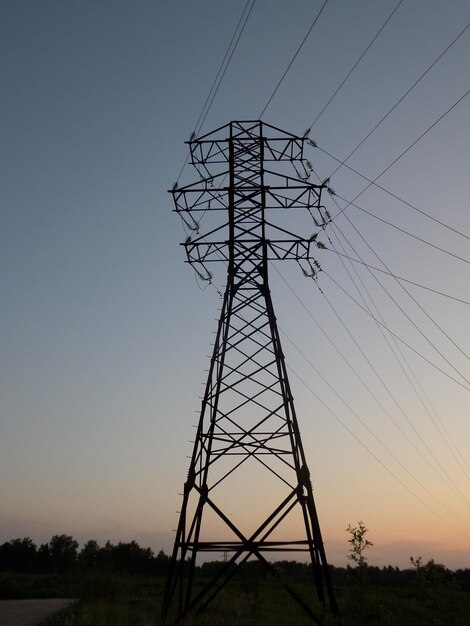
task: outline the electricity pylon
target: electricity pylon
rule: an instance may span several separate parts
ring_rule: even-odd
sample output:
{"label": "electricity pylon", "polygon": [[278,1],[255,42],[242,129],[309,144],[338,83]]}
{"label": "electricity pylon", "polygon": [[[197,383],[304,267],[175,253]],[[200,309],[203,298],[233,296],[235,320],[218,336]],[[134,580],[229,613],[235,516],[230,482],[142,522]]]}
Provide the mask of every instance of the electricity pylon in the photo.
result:
{"label": "electricity pylon", "polygon": [[[338,615],[314,501],[312,485],[301,438],[268,282],[268,261],[293,259],[300,263],[305,273],[314,276],[321,269],[312,252],[322,245],[316,239],[318,231],[330,218],[321,203],[322,187],[307,182],[310,166],[303,156],[304,138],[297,137],[260,121],[235,121],[190,142],[191,161],[202,177],[198,182],[172,190],[176,209],[192,232],[184,244],[189,262],[194,265],[200,278],[211,280],[208,263],[224,261],[227,265],[227,282],[184,493],[163,603],[162,622],[168,619],[170,606],[176,606],[176,622],[188,615],[197,615],[206,607],[249,558],[257,558],[271,575],[278,578],[297,603],[317,622],[321,618],[313,603],[315,592],[321,609],[328,603],[333,615]],[[267,553],[307,552],[313,568],[311,597],[306,599],[268,562]],[[194,585],[196,559],[204,552],[223,553],[228,555],[217,574],[201,588]],[[318,230],[308,239],[292,233],[289,227],[296,209],[304,209],[313,219]],[[196,215],[214,219],[205,235],[200,233]]]}

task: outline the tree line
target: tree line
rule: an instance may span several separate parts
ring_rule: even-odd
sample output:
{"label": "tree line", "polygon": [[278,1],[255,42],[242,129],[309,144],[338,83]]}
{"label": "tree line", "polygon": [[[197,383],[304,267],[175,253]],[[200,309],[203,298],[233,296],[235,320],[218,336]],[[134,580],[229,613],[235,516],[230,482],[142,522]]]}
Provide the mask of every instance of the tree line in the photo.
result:
{"label": "tree line", "polygon": [[[0,571],[6,572],[59,574],[70,573],[114,572],[123,574],[153,576],[166,576],[171,559],[161,550],[155,555],[151,548],[143,548],[135,541],[114,544],[108,541],[101,547],[95,540],[88,540],[79,551],[79,543],[71,536],[62,534],[53,536],[50,541],[38,547],[29,537],[13,539],[0,545]],[[448,588],[470,592],[470,569],[458,569],[453,571],[431,559],[426,563],[419,557],[410,559],[410,568],[401,570],[397,567],[389,566],[380,567],[363,564],[368,585],[384,587],[408,587],[412,585],[431,588]],[[283,560],[274,564],[281,574],[300,583],[305,582],[312,574],[312,564]],[[358,567],[338,567],[329,565],[333,584],[338,587],[354,585]],[[270,575],[258,561],[251,561],[244,564],[240,577],[254,581],[261,581]],[[201,576],[210,577],[225,565],[221,560],[204,563],[197,569]]]}
{"label": "tree line", "polygon": [[[470,592],[470,569],[459,569],[452,571],[442,564],[437,563],[431,558],[425,565],[420,557],[417,559],[410,559],[411,568],[401,570],[391,565],[381,567],[364,564],[360,574],[365,577],[367,585],[379,587],[400,587],[430,589],[452,589]],[[284,560],[274,563],[275,568],[284,576],[301,584],[314,574],[311,563]],[[332,582],[335,587],[346,587],[357,586],[359,572],[359,568],[348,565],[344,567],[329,565]],[[244,565],[244,577],[254,581],[268,577],[265,567],[258,561],[250,561]],[[199,570],[202,576],[210,577],[223,567],[224,563],[220,561],[214,561],[201,564]]]}
{"label": "tree line", "polygon": [[29,537],[13,539],[0,545],[0,571],[24,573],[48,573],[61,574],[81,571],[85,572],[98,571],[111,571],[128,574],[157,575],[162,576],[167,573],[170,558],[161,551],[156,555],[150,548],[142,548],[135,540],[128,543],[120,542],[116,545],[108,541],[101,548],[96,540],[88,540],[79,551],[79,543],[71,536],[64,534],[53,536],[49,542],[42,544],[38,547]]}

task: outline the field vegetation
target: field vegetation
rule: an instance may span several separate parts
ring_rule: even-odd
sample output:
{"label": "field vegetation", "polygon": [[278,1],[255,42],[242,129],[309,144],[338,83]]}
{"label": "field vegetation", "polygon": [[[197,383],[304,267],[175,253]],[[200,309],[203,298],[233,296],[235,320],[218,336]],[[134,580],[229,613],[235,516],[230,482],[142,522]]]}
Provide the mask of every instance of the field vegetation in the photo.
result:
{"label": "field vegetation", "polygon": [[[160,551],[156,556],[149,548],[141,548],[136,542],[112,544],[108,541],[102,548],[94,541],[88,541],[79,552],[77,541],[66,535],[59,535],[37,548],[29,538],[15,539],[0,546],[0,599],[65,597],[77,598],[77,603],[47,622],[47,626],[148,626],[158,624],[169,557]],[[357,556],[361,561],[351,560],[353,566],[330,568],[344,625],[397,625],[470,626],[470,569],[451,570],[431,560],[424,564],[420,557],[410,558],[410,568],[402,570],[391,566],[382,567],[368,566],[363,551]],[[257,562],[248,562],[204,614],[187,622],[187,626],[262,626],[301,626],[313,623]],[[307,564],[291,561],[280,561],[275,566],[302,592],[307,594],[311,571]],[[223,562],[213,561],[198,568],[196,584],[201,585],[222,567]],[[335,624],[331,617],[325,616],[324,626]]]}

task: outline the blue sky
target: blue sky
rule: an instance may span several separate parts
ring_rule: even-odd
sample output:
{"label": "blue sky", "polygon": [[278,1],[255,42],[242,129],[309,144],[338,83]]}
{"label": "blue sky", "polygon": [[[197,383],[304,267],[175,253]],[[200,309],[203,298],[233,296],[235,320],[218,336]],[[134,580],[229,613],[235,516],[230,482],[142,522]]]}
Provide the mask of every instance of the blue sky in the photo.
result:
{"label": "blue sky", "polygon": [[[0,425],[0,541],[25,534],[40,542],[57,532],[69,532],[79,539],[136,539],[155,548],[170,549],[201,390],[220,302],[214,289],[199,286],[179,244],[185,237],[167,190],[176,179],[186,156],[185,140],[189,138],[246,2],[242,1],[23,1],[3,1],[0,8],[0,58],[2,135],[0,205]],[[360,298],[335,253],[324,251],[318,259],[325,271],[318,280],[323,294],[292,265],[271,272],[272,290],[288,363],[355,435],[356,440],[293,373],[291,380],[329,559],[340,564],[347,549],[344,527],[362,518],[370,528],[375,562],[406,564],[411,553],[436,558],[450,566],[468,565],[470,554],[469,468],[451,452],[418,399],[374,323],[326,275]],[[343,160],[470,21],[468,1],[404,1],[311,131],[311,137],[326,151]],[[398,2],[330,0],[262,118],[292,133],[304,133]],[[233,119],[257,119],[321,6],[321,2],[257,0],[202,130],[206,132]],[[469,96],[451,111],[377,182],[463,234],[469,234]],[[469,28],[347,163],[373,179],[469,89],[470,32]],[[416,329],[364,269],[357,268],[390,328],[427,358],[466,385],[460,374],[469,378],[468,306],[408,284],[407,288],[435,323],[388,277],[378,276],[423,334]],[[348,207],[344,213],[395,274],[469,301],[469,264]],[[427,408],[465,457],[470,456],[469,393],[403,346],[407,360],[435,410]],[[463,259],[470,258],[468,240],[420,214],[374,187],[358,198],[358,205]],[[330,181],[338,195],[352,200],[365,186],[364,180],[342,167]],[[380,263],[343,215],[334,222],[368,264]],[[333,340],[408,437],[403,436],[332,347],[311,316]],[[307,156],[322,179],[333,172],[337,164],[320,150],[309,147]],[[295,344],[395,456],[391,457],[302,357]],[[390,390],[381,385],[325,299],[326,295]],[[180,182],[197,180],[188,165]]]}

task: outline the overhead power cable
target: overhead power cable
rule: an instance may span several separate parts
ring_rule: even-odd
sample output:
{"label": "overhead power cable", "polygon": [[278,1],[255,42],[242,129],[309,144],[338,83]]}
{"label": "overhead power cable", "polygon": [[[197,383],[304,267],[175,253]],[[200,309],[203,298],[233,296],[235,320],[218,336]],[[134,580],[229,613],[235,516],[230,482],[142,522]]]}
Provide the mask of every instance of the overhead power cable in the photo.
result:
{"label": "overhead power cable", "polygon": [[[421,330],[391,295],[374,274],[374,278],[389,297],[426,341],[443,359],[468,385],[470,382],[443,354]],[[395,280],[400,287],[431,322],[452,344],[467,360],[470,360],[469,356],[433,318],[400,281]],[[343,214],[351,226],[368,248],[391,275],[393,274],[385,263],[360,231],[356,227],[347,215]]]}
{"label": "overhead power cable", "polygon": [[[381,327],[377,326],[407,379],[442,440],[460,467],[467,478],[470,479],[470,476],[461,460],[462,455],[439,416],[430,399],[423,388],[400,346],[393,336],[390,336],[393,343],[402,360],[406,365],[415,382],[414,384],[390,343]],[[356,268],[351,261],[336,231],[338,231],[341,236],[356,255],[360,257],[357,251],[338,226],[333,225],[333,231],[335,232],[337,240],[344,254],[340,255],[349,259],[352,268],[379,317],[385,325],[385,321],[365,284]],[[343,265],[366,307],[370,310],[356,283],[344,263],[341,259]],[[434,418],[428,407],[419,393],[416,385],[418,386],[422,394],[431,408],[436,418]],[[334,245],[329,237],[328,238],[336,253],[340,254]],[[444,431],[448,438],[444,437]]]}
{"label": "overhead power cable", "polygon": [[434,66],[447,52],[458,40],[466,31],[469,28],[470,24],[467,24],[454,39],[440,54],[433,62],[419,77],[411,86],[389,110],[381,119],[361,141],[348,155],[334,171],[331,176],[333,176],[340,168],[364,143],[372,134],[394,110],[407,96],[418,84]]}
{"label": "overhead power cable", "polygon": [[[421,330],[382,284],[374,274],[373,276],[376,281],[394,303],[426,341],[466,383],[470,385],[470,382],[442,353]],[[397,283],[440,332],[468,359],[470,359],[464,350],[457,344],[453,340],[444,330],[427,312],[399,280],[395,279]],[[393,274],[388,267],[369,243],[352,222],[348,216],[344,213],[345,218],[347,219],[351,226],[362,240],[393,278]],[[338,208],[340,208],[333,193],[332,198]],[[343,207],[337,215],[343,212],[346,207]],[[459,383],[461,386],[470,391],[468,387]],[[434,363],[433,366],[443,372]],[[318,179],[318,174],[312,169]],[[445,374],[454,380],[452,376]],[[426,357],[420,354],[422,358]],[[404,341],[399,338],[400,341]]]}
{"label": "overhead power cable", "polygon": [[[468,467],[468,465],[462,456],[458,448],[453,441],[429,400],[419,382],[414,374],[398,344],[396,342],[394,335],[386,325],[376,306],[374,305],[382,322],[382,325],[387,331],[391,333],[391,337],[402,357],[407,364],[418,385],[428,401],[435,414],[438,421],[442,426],[455,449],[456,452],[466,466]],[[398,283],[398,279],[391,273],[389,269],[359,231],[356,228],[347,215],[344,215],[356,232],[377,258],[388,271],[387,273],[393,277]],[[402,288],[413,301],[452,343],[466,356],[466,353],[458,347],[448,335],[429,315],[405,288],[399,283]],[[426,337],[414,323],[382,284],[377,278],[369,268],[369,271],[374,278],[385,292],[392,300],[400,310],[420,333],[427,339]],[[460,466],[466,476],[468,477],[467,471],[457,456],[451,448],[448,442],[446,441],[436,423],[429,412],[428,410],[427,412],[430,418],[438,430],[445,443]],[[446,471],[442,468],[445,473],[453,485],[465,501],[467,501],[465,497]],[[442,354],[441,352],[437,350],[439,354],[443,357],[464,380],[466,379]],[[348,244],[352,247],[354,252],[359,258],[362,263],[367,267],[367,264],[365,264],[357,251],[352,246],[348,241]],[[400,362],[401,367],[415,391],[417,393],[417,391],[412,382],[409,378]],[[376,322],[377,323],[369,308],[359,292],[362,299],[368,310],[367,311]],[[333,222],[331,225],[336,227],[345,239],[345,237],[337,225],[335,226]],[[332,197],[336,205],[339,206],[334,195]],[[318,174],[312,169],[313,173],[319,178]],[[391,350],[391,347],[384,335],[384,337]],[[358,275],[359,279],[368,293],[368,292]],[[417,394],[419,399],[422,403],[421,397]],[[333,245],[330,238],[328,237],[329,241]],[[423,404],[426,410],[428,408]],[[356,283],[352,280],[353,284]],[[324,233],[328,236],[326,232]],[[393,350],[391,351],[395,354]],[[348,271],[348,275],[350,275]]]}
{"label": "overhead power cable", "polygon": [[[200,131],[203,125],[221,84],[247,23],[256,2],[256,0],[247,0],[228,46],[226,50],[210,89],[195,125],[191,136],[197,135]],[[178,183],[189,159],[188,153],[177,178]]]}
{"label": "overhead power cable", "polygon": [[[442,422],[424,390],[420,384],[401,349],[400,349],[392,332],[391,337],[403,359],[405,361],[417,384],[426,398],[434,413],[438,422],[442,424],[442,426],[455,449],[458,455],[466,466],[470,468],[460,452],[460,451],[453,441]],[[358,230],[345,213],[346,218],[355,231],[369,248],[380,262],[386,269],[388,274],[394,278],[398,283],[398,279],[392,273],[378,255],[377,253],[370,245],[364,237]],[[413,324],[416,327],[409,317],[402,309],[384,286],[372,272],[371,269],[368,268],[369,273],[389,297]],[[405,292],[413,301],[426,315],[445,335],[452,343],[454,343],[450,337],[443,331],[407,290],[399,283],[402,288]],[[332,228],[337,229],[359,259],[361,263],[367,266],[358,252],[346,238],[339,227],[333,221],[330,226]],[[362,280],[356,271],[358,278],[363,286],[383,323],[385,328],[390,332],[390,329],[386,326],[383,318],[377,308]],[[468,477],[467,471],[460,462],[456,459],[467,477]],[[340,208],[334,194],[332,198],[338,209]],[[319,180],[321,180],[317,172],[312,167],[312,171]],[[328,235],[325,230],[325,234],[333,247],[334,247]],[[427,411],[433,423],[437,426],[429,412]],[[408,379],[417,393],[417,391],[411,381],[407,376]],[[388,345],[391,347],[385,336],[382,334]],[[358,290],[359,294],[364,302],[364,299]],[[367,307],[370,314],[371,312],[368,306]],[[417,394],[420,400],[421,400],[419,394]],[[345,252],[344,247],[342,252]],[[355,284],[354,280],[351,281]],[[334,252],[337,252],[336,248]],[[400,366],[403,368],[400,362]],[[343,260],[342,262],[344,266]],[[350,275],[348,271],[348,275]]]}
{"label": "overhead power cable", "polygon": [[350,299],[369,316],[384,328],[399,341],[419,357],[445,376],[470,393],[470,387],[468,387],[429,359],[414,348],[407,342],[396,334],[395,332],[388,328],[379,320],[374,316],[364,307],[341,285],[323,268],[322,272]]}
{"label": "overhead power cable", "polygon": [[307,383],[289,366],[288,368],[294,375],[312,394],[320,403],[348,432],[382,467],[412,495],[416,499],[432,513],[445,523],[456,531],[461,535],[468,539],[468,535],[455,526],[431,507],[389,468],[345,423],[339,417],[313,390],[309,384]]}
{"label": "overhead power cable", "polygon": [[436,500],[447,512],[452,514],[463,521],[454,511],[452,511],[429,489],[406,467],[394,453],[374,432],[364,420],[358,414],[343,397],[328,381],[305,354],[296,344],[283,329],[279,329],[288,341],[302,357],[319,377],[342,403],[352,414],[362,426],[375,440],[394,460],[426,493]]}
{"label": "overhead power cable", "polygon": [[[274,269],[289,290],[301,305],[307,314],[313,321],[354,375],[381,409],[386,416],[397,429],[403,437],[430,468],[442,480],[444,480],[437,471],[435,466],[431,464],[421,451],[401,427],[360,375],[357,370],[348,360],[328,334],[323,328],[310,310],[280,272],[274,264]],[[380,376],[368,359],[348,329],[346,328],[352,339],[372,369],[380,380]],[[465,501],[465,497],[457,487],[454,484],[452,487]],[[449,477],[449,483],[445,481],[449,487],[453,481]],[[334,311],[337,317],[339,317],[338,313]],[[381,383],[386,387],[385,383]],[[446,475],[448,473],[443,470]],[[344,324],[340,318],[341,323]]]}
{"label": "overhead power cable", "polygon": [[329,0],[325,0],[323,4],[314,19],[302,41],[296,51],[284,72],[266,103],[259,116],[260,120],[264,114],[271,102],[280,86],[284,80],[288,72],[293,64],[299,53],[306,41],[316,24],[320,16],[323,11]]}
{"label": "overhead power cable", "polygon": [[[341,317],[332,303],[323,290],[318,288],[337,318],[378,379],[385,390],[421,443],[430,455],[434,461],[435,465],[427,459],[425,455],[413,443],[400,427],[395,420],[391,419],[393,423],[421,457],[432,471],[442,480],[446,482],[439,473],[436,466],[438,466],[445,475],[448,480],[448,486],[453,488],[462,498],[468,505],[470,503],[449,475],[427,444],[399,403],[389,387],[363,350],[344,321]],[[367,312],[375,321],[375,318],[365,302]],[[388,331],[390,330],[385,323],[379,324]]]}
{"label": "overhead power cable", "polygon": [[443,227],[457,234],[470,241],[470,236],[451,226],[433,216],[404,199],[376,182],[372,180],[332,154],[314,142],[310,142],[313,146],[334,160],[343,165],[349,170],[357,175],[400,202]]}
{"label": "overhead power cable", "polygon": [[[218,70],[194,128],[194,133],[197,135],[201,129],[214,98],[220,86],[222,80],[243,32],[256,0],[247,0],[234,32],[230,41]],[[251,2],[251,6],[241,27],[241,24]],[[229,57],[226,66],[225,64],[228,56]],[[233,44],[236,37],[235,46]]]}
{"label": "overhead power cable", "polygon": [[[225,75],[234,53],[237,47],[241,37],[245,29],[246,25],[254,7],[256,0],[251,0],[251,5],[245,18],[242,25],[229,56],[222,73],[218,81],[217,85],[211,98],[207,106],[206,110],[202,119],[195,129],[196,135],[199,133],[203,125],[219,89],[221,83]],[[248,5],[248,1],[245,6],[244,13]],[[239,29],[240,21],[236,28]],[[236,30],[234,34],[235,37]]]}
{"label": "overhead power cable", "polygon": [[335,253],[337,256],[345,258],[354,263],[359,264],[365,267],[389,276],[399,281],[408,283],[420,288],[458,302],[466,305],[470,305],[470,301],[465,300],[440,291],[403,277],[386,270],[377,267],[367,263],[360,259],[352,257],[335,249],[330,248],[327,246],[323,249]]}
{"label": "overhead power cable", "polygon": [[395,7],[380,28],[368,45],[359,57],[353,66],[326,103],[310,125],[308,130],[310,131],[327,108],[336,96],[353,72],[379,36],[395,13],[403,2],[405,0],[399,0]]}
{"label": "overhead power cable", "polygon": [[[394,420],[390,413],[380,400],[361,376],[357,370],[349,361],[341,350],[320,324],[310,309],[303,301],[283,276],[274,264],[273,267],[286,286],[300,304],[307,314],[327,340],[352,373],[380,408],[390,421],[394,422]],[[406,434],[402,433],[406,439]],[[397,424],[397,428],[400,429],[400,428]],[[409,444],[413,446],[412,442]]]}
{"label": "overhead power cable", "polygon": [[470,260],[453,253],[448,250],[437,245],[402,228],[366,209],[360,206],[353,201],[351,201],[334,192],[335,196],[347,203],[347,206],[351,206],[381,222],[418,241],[439,251],[465,263],[470,265]]}
{"label": "overhead power cable", "polygon": [[338,214],[335,215],[333,219],[345,211],[346,208],[359,197],[373,184],[394,165],[412,148],[426,135],[443,119],[462,101],[467,97],[470,92],[469,88],[456,102],[452,105],[436,120],[415,140],[381,172],[358,194],[353,199],[353,200],[340,210]]}

